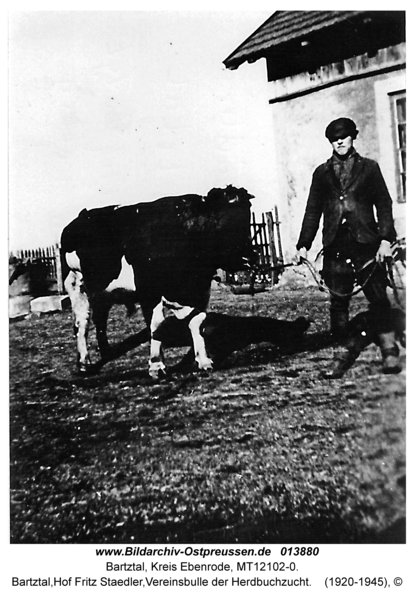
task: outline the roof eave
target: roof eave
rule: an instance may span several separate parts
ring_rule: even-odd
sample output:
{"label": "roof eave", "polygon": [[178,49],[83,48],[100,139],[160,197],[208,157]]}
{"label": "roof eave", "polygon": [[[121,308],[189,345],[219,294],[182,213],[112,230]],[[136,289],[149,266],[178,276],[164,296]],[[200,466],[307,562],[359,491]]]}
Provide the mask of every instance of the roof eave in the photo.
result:
{"label": "roof eave", "polygon": [[242,64],[247,61],[247,62],[251,63],[266,55],[262,53],[257,53],[259,54],[257,57],[253,58],[254,55],[236,59],[232,58],[234,56],[240,51],[240,49],[248,43],[250,39],[254,37],[260,30],[266,26],[269,21],[273,18],[276,13],[281,11],[276,11],[271,14],[265,22],[263,23],[249,36],[224,60],[223,59],[223,64],[230,70],[235,70]]}
{"label": "roof eave", "polygon": [[246,56],[240,57],[236,59],[231,59],[230,57],[224,60],[223,63],[227,69],[232,70],[237,70],[239,66],[246,62],[250,64],[253,63],[262,58],[266,58],[269,52],[269,47],[268,49],[259,51],[260,52],[246,54]]}
{"label": "roof eave", "polygon": [[[264,29],[271,20],[279,13],[284,11],[276,11],[229,55],[222,63],[230,70],[235,70],[245,62],[251,63],[255,62],[261,58],[266,58],[274,49],[293,41],[297,42],[308,37],[309,33],[297,36],[296,36],[290,40],[282,42],[270,43],[265,47],[261,47],[260,50],[246,50],[244,54],[240,55],[242,50],[249,42],[253,38],[263,29]],[[313,26],[313,31],[319,31],[331,27],[331,24],[322,22],[317,26]],[[362,14],[369,11],[350,11],[356,14]]]}

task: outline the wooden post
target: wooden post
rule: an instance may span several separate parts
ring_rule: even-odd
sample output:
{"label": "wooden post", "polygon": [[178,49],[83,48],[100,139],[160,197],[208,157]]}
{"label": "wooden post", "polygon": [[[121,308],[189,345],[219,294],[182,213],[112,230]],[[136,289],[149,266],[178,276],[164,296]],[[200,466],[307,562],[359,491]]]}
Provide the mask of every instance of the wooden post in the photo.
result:
{"label": "wooden post", "polygon": [[277,205],[276,204],[274,208],[275,214],[275,220],[277,236],[278,241],[279,259],[280,263],[283,264],[284,262],[282,247],[281,238],[280,228],[280,224]]}
{"label": "wooden post", "polygon": [[265,214],[262,214],[262,228],[263,236],[264,254],[264,258],[266,267],[270,267],[271,258],[269,250],[269,242],[267,232],[266,223],[266,219]]}
{"label": "wooden post", "polygon": [[255,223],[255,215],[256,214],[252,213],[252,218],[250,224],[250,229],[253,246],[255,243],[256,230]]}
{"label": "wooden post", "polygon": [[272,285],[276,284],[278,279],[278,275],[274,269],[276,267],[278,260],[275,243],[274,226],[273,216],[271,212],[266,212],[269,239],[269,243],[271,260],[271,267],[274,267],[271,271],[271,277]]}
{"label": "wooden post", "polygon": [[261,223],[258,219],[257,226],[257,241],[259,252],[260,260],[260,264],[263,264],[263,244],[262,227]]}

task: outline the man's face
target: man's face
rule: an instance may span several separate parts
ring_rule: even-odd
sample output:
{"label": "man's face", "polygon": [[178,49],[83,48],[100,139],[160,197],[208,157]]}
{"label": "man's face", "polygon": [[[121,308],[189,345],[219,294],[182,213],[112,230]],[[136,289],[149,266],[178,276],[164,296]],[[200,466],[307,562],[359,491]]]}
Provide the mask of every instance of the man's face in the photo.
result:
{"label": "man's face", "polygon": [[331,142],[333,149],[337,154],[342,156],[347,154],[349,151],[353,146],[353,142],[354,142],[353,138],[349,135],[343,138],[339,137],[339,138],[332,141]]}

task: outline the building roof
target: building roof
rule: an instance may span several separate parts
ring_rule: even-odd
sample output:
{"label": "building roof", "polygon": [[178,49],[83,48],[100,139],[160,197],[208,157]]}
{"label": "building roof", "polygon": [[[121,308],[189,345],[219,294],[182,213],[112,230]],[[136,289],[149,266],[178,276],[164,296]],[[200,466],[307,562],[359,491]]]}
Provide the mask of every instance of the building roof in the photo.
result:
{"label": "building roof", "polygon": [[366,11],[277,11],[222,62],[230,69],[237,69],[244,61],[253,62],[269,53],[272,49],[294,40],[306,39],[309,34],[347,21],[351,21],[356,17],[361,17]]}

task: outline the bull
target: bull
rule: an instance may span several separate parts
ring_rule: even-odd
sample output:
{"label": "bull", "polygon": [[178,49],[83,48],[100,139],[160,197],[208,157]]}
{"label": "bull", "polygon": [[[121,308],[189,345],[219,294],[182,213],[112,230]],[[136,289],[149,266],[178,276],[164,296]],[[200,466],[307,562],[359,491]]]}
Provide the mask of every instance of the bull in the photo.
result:
{"label": "bull", "polygon": [[212,359],[208,356],[201,331],[209,301],[212,280],[219,268],[228,271],[236,271],[247,267],[255,258],[250,236],[250,212],[252,196],[243,188],[238,189],[230,185],[224,189],[212,188],[205,197],[191,194],[160,199],[128,206],[113,206],[81,211],[77,218],[64,228],[61,238],[61,247],[67,273],[64,285],[71,301],[77,345],[78,367],[81,373],[87,373],[92,368],[87,344],[90,315],[95,325],[97,341],[102,360],[111,356],[107,335],[107,323],[109,311],[114,304],[125,304],[130,312],[139,304],[150,333],[149,373],[154,379],[166,373],[161,342],[153,334],[165,319],[167,309],[171,310],[174,316],[186,323],[191,334],[195,359],[200,370],[212,369]]}

